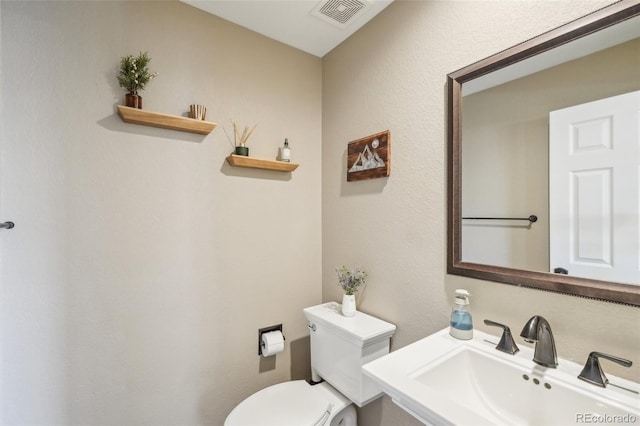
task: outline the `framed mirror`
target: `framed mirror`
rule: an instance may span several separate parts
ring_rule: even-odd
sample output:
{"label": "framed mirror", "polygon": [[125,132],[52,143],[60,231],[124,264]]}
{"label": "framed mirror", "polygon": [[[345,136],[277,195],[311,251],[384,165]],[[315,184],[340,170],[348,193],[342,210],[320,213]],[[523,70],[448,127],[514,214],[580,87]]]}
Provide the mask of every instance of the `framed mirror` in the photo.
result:
{"label": "framed mirror", "polygon": [[448,230],[447,271],[451,274],[626,304],[640,307],[640,123],[640,0],[624,0],[452,73],[447,76],[448,107]]}

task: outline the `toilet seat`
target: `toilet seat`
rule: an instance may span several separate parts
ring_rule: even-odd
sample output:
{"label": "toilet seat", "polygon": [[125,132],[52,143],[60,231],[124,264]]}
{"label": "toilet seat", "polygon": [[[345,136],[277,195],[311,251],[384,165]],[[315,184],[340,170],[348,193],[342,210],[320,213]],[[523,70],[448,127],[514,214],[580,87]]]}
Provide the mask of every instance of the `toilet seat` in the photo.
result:
{"label": "toilet seat", "polygon": [[236,406],[226,419],[224,425],[229,426],[315,426],[329,425],[329,421],[333,416],[351,403],[342,395],[325,382],[313,386],[303,380],[299,380],[276,384],[261,390],[253,394]]}

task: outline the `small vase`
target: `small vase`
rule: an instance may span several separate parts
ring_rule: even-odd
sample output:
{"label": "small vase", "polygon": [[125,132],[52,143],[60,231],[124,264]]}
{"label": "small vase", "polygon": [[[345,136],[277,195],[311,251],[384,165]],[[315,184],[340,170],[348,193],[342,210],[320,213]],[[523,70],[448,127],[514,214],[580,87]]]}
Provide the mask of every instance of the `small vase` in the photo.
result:
{"label": "small vase", "polygon": [[342,313],[344,316],[351,317],[355,315],[356,311],[356,304],[355,295],[345,295],[347,294],[343,295],[342,306]]}
{"label": "small vase", "polygon": [[142,109],[142,97],[134,93],[129,92],[125,96],[125,105],[128,107]]}
{"label": "small vase", "polygon": [[247,156],[249,155],[249,148],[245,146],[236,146],[235,149],[235,153],[236,155]]}

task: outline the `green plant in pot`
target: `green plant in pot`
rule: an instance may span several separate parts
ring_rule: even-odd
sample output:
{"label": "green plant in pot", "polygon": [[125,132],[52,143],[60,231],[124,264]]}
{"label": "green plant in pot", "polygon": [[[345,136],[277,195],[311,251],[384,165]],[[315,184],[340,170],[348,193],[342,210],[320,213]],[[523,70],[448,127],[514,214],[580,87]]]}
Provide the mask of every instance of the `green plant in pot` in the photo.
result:
{"label": "green plant in pot", "polygon": [[343,315],[350,317],[355,315],[356,309],[355,293],[363,286],[365,285],[365,281],[368,275],[360,266],[353,268],[347,268],[345,265],[339,268],[336,268],[336,273],[339,285],[344,291],[342,306],[342,311]]}
{"label": "green plant in pot", "polygon": [[129,107],[138,108],[142,109],[142,99],[138,92],[144,89],[147,83],[157,76],[159,73],[153,73],[149,71],[148,66],[151,59],[147,52],[140,52],[138,56],[129,55],[121,58],[120,69],[117,79],[120,86],[129,92],[125,96],[125,105]]}

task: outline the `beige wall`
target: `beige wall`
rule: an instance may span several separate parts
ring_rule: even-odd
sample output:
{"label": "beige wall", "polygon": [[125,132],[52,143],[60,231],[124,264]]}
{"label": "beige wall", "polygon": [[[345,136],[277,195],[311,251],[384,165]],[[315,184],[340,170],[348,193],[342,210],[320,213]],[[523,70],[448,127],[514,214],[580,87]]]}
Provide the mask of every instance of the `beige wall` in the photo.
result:
{"label": "beige wall", "polygon": [[[0,424],[148,424],[221,425],[229,411],[242,399],[267,385],[308,374],[308,332],[301,308],[321,302],[321,60],[219,19],[177,1],[139,2],[2,2],[2,125],[1,142],[2,218],[15,221],[16,229],[2,234],[2,358]],[[208,137],[123,123],[115,112],[124,95],[115,78],[121,56],[149,51],[152,70],[161,73],[142,93],[145,109],[177,115],[185,114],[191,102],[208,106],[207,119],[221,124]],[[243,125],[259,124],[249,142],[252,156],[273,159],[286,136],[299,169],[290,174],[231,168],[224,160],[232,149],[225,136],[232,119]],[[257,329],[282,322],[287,340],[285,353],[264,361],[257,356]]]}
{"label": "beige wall", "polygon": [[[640,309],[488,282],[447,275],[445,261],[446,207],[445,147],[446,141],[446,74],[600,7],[611,2],[553,1],[544,2],[472,1],[396,1],[369,24],[323,59],[323,300],[340,300],[333,269],[342,264],[361,264],[371,273],[367,289],[359,298],[360,309],[395,323],[399,328],[393,339],[393,349],[397,349],[446,326],[455,288],[469,288],[476,327],[498,335],[498,330],[487,328],[481,321],[486,318],[506,323],[518,331],[532,314],[541,314],[549,320],[554,330],[559,355],[583,363],[590,351],[598,350],[637,360],[640,353]],[[386,129],[391,130],[392,146],[391,174],[389,178],[351,183],[345,181],[345,155],[347,142]],[[419,424],[385,398],[360,410],[362,424],[367,426]],[[640,363],[627,370],[609,362],[604,370],[635,380],[640,378]]]}

